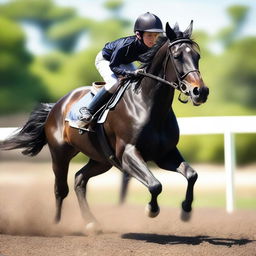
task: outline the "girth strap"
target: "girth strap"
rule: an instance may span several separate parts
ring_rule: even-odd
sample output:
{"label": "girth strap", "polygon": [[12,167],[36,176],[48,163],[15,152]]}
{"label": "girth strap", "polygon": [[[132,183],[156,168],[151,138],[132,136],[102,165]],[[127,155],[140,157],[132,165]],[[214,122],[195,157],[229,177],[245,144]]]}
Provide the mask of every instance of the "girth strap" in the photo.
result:
{"label": "girth strap", "polygon": [[114,166],[121,170],[122,170],[121,164],[117,158],[116,159],[114,151],[111,147],[106,135],[103,124],[97,124],[95,129],[97,136],[97,138],[102,150],[105,157],[108,161],[109,162]]}

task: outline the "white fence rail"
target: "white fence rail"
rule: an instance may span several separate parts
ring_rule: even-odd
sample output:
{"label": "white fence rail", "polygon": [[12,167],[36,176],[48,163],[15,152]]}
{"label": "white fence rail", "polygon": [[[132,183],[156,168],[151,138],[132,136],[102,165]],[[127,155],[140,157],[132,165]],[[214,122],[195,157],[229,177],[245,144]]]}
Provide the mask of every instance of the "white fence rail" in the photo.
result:
{"label": "white fence rail", "polygon": [[224,134],[224,155],[225,161],[226,183],[226,208],[227,212],[231,213],[234,209],[234,185],[235,165],[236,161],[235,148],[235,139],[234,134],[241,133],[256,133],[256,116],[223,116],[219,117],[200,117],[182,118],[178,118],[180,129],[182,135],[188,135],[211,134]]}
{"label": "white fence rail", "polygon": [[[225,161],[226,183],[226,209],[229,213],[233,212],[234,208],[234,186],[235,164],[236,162],[235,157],[235,145],[234,134],[241,133],[256,133],[256,116],[223,116],[219,117],[201,117],[179,118],[178,119],[181,135],[189,135],[212,134],[224,134],[224,153]],[[13,127],[8,128],[0,128],[0,141],[3,140],[18,128]]]}
{"label": "white fence rail", "polygon": [[2,141],[7,138],[7,137],[13,133],[14,133],[15,130],[17,130],[17,127],[3,127],[5,128],[0,128],[0,141]]}

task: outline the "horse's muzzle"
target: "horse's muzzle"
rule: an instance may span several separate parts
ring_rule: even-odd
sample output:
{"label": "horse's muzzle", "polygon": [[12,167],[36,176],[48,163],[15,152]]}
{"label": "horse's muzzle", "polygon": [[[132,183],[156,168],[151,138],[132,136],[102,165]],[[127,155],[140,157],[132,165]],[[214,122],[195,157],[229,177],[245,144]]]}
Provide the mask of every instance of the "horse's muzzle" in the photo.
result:
{"label": "horse's muzzle", "polygon": [[191,88],[190,92],[190,96],[194,105],[197,106],[201,105],[201,104],[206,102],[209,94],[209,88],[205,86],[200,87],[202,88],[199,87],[195,87]]}

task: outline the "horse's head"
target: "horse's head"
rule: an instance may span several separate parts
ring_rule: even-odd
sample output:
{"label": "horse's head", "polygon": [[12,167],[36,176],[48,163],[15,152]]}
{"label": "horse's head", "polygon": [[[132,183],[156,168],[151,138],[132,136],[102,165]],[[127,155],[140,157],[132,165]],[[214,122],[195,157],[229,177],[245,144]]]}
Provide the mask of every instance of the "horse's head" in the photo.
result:
{"label": "horse's head", "polygon": [[[191,98],[194,105],[199,105],[206,102],[209,92],[209,88],[205,86],[204,82],[199,71],[199,61],[200,57],[198,45],[190,39],[192,32],[192,24],[193,24],[192,20],[189,26],[184,32],[180,32],[178,25],[175,25],[174,29],[171,28],[167,22],[166,27],[166,34],[169,40],[168,51],[169,49],[168,56],[169,61],[173,66],[175,72],[177,88],[183,93]],[[168,70],[166,70],[166,77],[168,80]],[[187,102],[181,100],[180,96],[179,99],[183,102]]]}

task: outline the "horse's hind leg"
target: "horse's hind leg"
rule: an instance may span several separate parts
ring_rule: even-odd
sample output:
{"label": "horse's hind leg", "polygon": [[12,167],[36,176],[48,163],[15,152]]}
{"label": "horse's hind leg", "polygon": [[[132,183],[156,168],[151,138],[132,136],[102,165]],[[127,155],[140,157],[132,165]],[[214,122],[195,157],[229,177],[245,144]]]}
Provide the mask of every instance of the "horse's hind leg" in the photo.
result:
{"label": "horse's hind leg", "polygon": [[63,200],[68,194],[69,190],[67,182],[67,177],[70,159],[74,156],[77,152],[74,151],[74,149],[67,145],[60,148],[55,147],[57,148],[50,147],[50,150],[52,158],[52,167],[55,177],[54,191],[55,195],[56,203],[56,210],[55,221],[56,223],[60,221],[61,217],[61,213]]}
{"label": "horse's hind leg", "polygon": [[90,178],[96,176],[105,172],[109,170],[112,166],[108,163],[103,163],[97,162],[91,159],[90,159],[88,163],[75,174],[75,187],[74,187],[78,200],[82,216],[87,224],[86,226],[87,230],[96,232],[100,231],[99,225],[89,208],[88,203],[86,197],[86,189],[88,181]]}
{"label": "horse's hind leg", "polygon": [[198,175],[196,171],[184,160],[177,148],[176,148],[168,153],[164,158],[160,159],[157,163],[159,167],[164,169],[181,173],[187,180],[188,183],[187,186],[185,199],[182,203],[182,212],[181,217],[183,221],[187,221],[190,219],[191,215],[192,208],[193,196],[194,185],[197,179]]}

